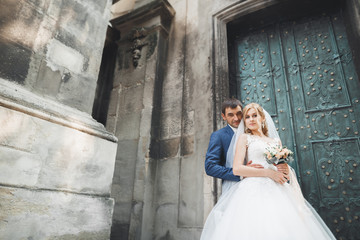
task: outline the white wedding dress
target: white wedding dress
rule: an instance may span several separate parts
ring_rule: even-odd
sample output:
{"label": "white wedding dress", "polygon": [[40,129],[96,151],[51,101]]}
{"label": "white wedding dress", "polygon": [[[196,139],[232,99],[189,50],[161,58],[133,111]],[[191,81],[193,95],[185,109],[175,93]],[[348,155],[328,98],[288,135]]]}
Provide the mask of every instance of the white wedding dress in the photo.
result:
{"label": "white wedding dress", "polygon": [[[286,183],[281,185],[266,177],[247,177],[234,185],[224,194],[220,198],[208,217],[201,236],[201,240],[291,240],[322,240],[336,239],[321,218],[303,197],[296,181],[291,180],[292,184]],[[248,142],[247,159],[252,160],[254,164],[260,164],[267,168],[275,168],[267,163],[264,157],[265,148],[271,144],[276,143],[269,143],[256,136],[248,135]],[[296,178],[293,173],[291,178]]]}

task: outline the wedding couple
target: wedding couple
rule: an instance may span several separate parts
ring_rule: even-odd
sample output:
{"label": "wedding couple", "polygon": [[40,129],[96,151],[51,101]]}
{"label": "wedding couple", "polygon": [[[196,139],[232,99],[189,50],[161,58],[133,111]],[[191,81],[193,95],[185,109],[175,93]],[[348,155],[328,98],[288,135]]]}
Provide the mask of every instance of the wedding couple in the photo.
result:
{"label": "wedding couple", "polygon": [[274,123],[269,115],[259,104],[253,103],[246,105],[243,110],[241,103],[235,99],[226,99],[222,107],[222,116],[228,125],[224,128],[214,132],[211,136],[205,163],[206,173],[211,176],[223,179],[223,192],[219,200],[207,218],[201,237],[202,240],[267,240],[278,239],[282,240],[336,239],[321,218],[311,206],[303,197],[294,172],[287,164],[271,165],[265,159],[265,153],[267,148],[272,146],[281,145],[281,141],[276,130]]}

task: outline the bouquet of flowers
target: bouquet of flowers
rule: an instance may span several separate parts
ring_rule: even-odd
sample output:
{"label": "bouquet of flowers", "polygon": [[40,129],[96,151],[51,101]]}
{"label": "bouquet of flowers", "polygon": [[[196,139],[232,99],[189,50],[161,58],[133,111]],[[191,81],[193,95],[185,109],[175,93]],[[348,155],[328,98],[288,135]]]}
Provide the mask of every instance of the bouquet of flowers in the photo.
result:
{"label": "bouquet of flowers", "polygon": [[278,164],[291,162],[293,159],[293,152],[285,147],[281,147],[277,145],[269,147],[266,148],[265,157],[266,161],[270,164],[274,164],[276,165]]}

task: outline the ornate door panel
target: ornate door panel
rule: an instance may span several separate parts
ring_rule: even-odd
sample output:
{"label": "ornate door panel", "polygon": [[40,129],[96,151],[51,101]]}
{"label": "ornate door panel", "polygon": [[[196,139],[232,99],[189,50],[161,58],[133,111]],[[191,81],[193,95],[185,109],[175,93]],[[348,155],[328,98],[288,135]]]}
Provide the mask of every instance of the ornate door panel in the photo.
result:
{"label": "ornate door panel", "polygon": [[272,115],[284,144],[295,151],[296,159],[293,165],[298,173],[305,198],[314,206],[334,233],[338,239],[360,239],[360,232],[357,228],[360,224],[360,174],[359,170],[360,156],[359,138],[360,126],[360,93],[359,80],[355,72],[351,52],[349,47],[341,14],[333,14],[305,18],[297,21],[282,22],[237,38],[237,91],[239,99],[245,104],[252,102],[258,102]]}

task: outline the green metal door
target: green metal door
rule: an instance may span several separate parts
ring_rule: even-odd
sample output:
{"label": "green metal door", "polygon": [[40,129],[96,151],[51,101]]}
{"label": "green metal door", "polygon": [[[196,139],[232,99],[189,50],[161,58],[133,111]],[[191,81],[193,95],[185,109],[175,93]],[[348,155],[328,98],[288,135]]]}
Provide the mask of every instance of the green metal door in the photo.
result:
{"label": "green metal door", "polygon": [[284,145],[295,151],[296,159],[292,165],[296,168],[301,184],[304,196],[317,210],[338,239],[360,239],[359,223],[360,205],[359,165],[360,161],[359,135],[360,129],[360,93],[359,80],[356,74],[341,14],[336,14],[307,17],[296,21],[280,22],[269,27],[252,32],[237,38],[236,42],[237,54],[236,91],[239,99],[245,104],[252,102],[256,102],[263,106],[273,117]]}

